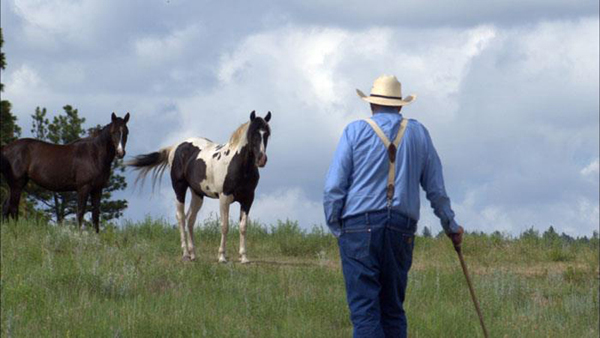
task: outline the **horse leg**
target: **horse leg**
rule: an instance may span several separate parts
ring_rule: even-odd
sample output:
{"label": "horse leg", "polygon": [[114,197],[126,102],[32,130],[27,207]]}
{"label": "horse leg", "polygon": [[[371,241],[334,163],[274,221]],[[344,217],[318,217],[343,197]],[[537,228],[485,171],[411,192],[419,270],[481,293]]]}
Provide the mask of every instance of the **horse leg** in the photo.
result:
{"label": "horse leg", "polygon": [[247,231],[248,215],[254,199],[254,191],[244,197],[240,202],[240,243],[239,248],[240,262],[243,264],[250,263],[246,256],[246,235]]}
{"label": "horse leg", "polygon": [[194,261],[196,257],[195,254],[195,249],[193,239],[193,229],[195,224],[196,218],[198,212],[202,206],[203,202],[203,197],[196,194],[192,192],[192,198],[190,206],[188,210],[187,219],[187,238],[188,250],[190,254],[190,259]]}
{"label": "horse leg", "polygon": [[[77,190],[77,200],[78,204],[77,209],[77,218],[79,229],[82,229],[83,222],[83,218],[86,210],[86,206],[87,202],[91,189],[90,185],[86,185],[81,187]],[[86,228],[84,227],[83,227],[84,230]]]}
{"label": "horse leg", "polygon": [[190,256],[189,251],[187,245],[185,234],[185,196],[188,186],[187,182],[184,180],[178,180],[176,181],[172,181],[172,185],[176,195],[176,217],[178,224],[180,232],[181,247],[183,251],[182,260],[190,260]]}
{"label": "horse leg", "polygon": [[10,195],[8,205],[8,214],[13,217],[14,220],[18,220],[19,212],[19,207],[21,195],[22,191],[26,185],[28,181],[27,176],[9,183]]}
{"label": "horse leg", "polygon": [[246,235],[248,216],[248,212],[244,210],[244,208],[242,205],[240,212],[240,240],[239,249],[240,261],[243,265],[244,264],[250,263],[246,256]]}
{"label": "horse leg", "polygon": [[8,213],[14,220],[18,220],[18,213],[19,215],[18,209],[20,201],[21,193],[21,189],[16,187],[11,187],[10,192],[9,202]]}
{"label": "horse leg", "polygon": [[218,254],[218,263],[227,263],[226,254],[226,237],[228,232],[229,210],[230,205],[233,200],[233,195],[228,196],[224,194],[220,194],[219,198],[220,206],[221,226],[222,224],[221,233],[221,240],[219,249]]}
{"label": "horse leg", "polygon": [[2,219],[4,220],[8,219],[9,215],[10,201],[10,191],[9,194],[3,203],[2,212]]}
{"label": "horse leg", "polygon": [[8,220],[9,216],[12,216],[11,209],[11,199],[12,191],[15,189],[9,187],[8,195],[4,201],[3,203],[2,212],[2,219],[4,220]]}
{"label": "horse leg", "polygon": [[92,210],[92,221],[97,234],[98,232],[99,234],[99,227],[100,205],[102,192],[102,188],[94,190],[93,190],[91,194],[91,200],[93,209]]}

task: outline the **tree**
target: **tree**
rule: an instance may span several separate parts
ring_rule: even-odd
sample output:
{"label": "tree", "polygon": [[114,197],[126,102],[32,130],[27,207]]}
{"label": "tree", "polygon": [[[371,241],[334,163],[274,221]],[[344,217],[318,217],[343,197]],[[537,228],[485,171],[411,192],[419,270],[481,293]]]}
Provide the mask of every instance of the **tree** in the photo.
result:
{"label": "tree", "polygon": [[[32,117],[32,127],[31,132],[34,138],[58,144],[68,144],[86,135],[86,131],[84,128],[85,118],[79,116],[78,110],[67,104],[64,108],[64,115],[55,116],[51,122],[46,116],[47,112],[46,108],[37,107]],[[30,200],[38,205],[43,213],[52,218],[58,223],[62,223],[69,215],[76,215],[77,207],[77,196],[75,192],[51,192],[31,183],[28,186]],[[103,190],[100,209],[102,219],[108,220],[120,217],[127,206],[127,200],[111,200],[112,192],[124,189],[127,185],[123,176],[124,166],[121,160],[113,162],[111,173],[108,184]],[[96,132],[100,126],[86,130],[91,135]],[[91,211],[92,206],[88,202],[86,211]]]}
{"label": "tree", "polygon": [[565,244],[570,244],[576,241],[575,240],[575,239],[569,235],[563,232],[562,232],[560,236],[560,238],[564,245]]}
{"label": "tree", "polygon": [[539,232],[533,228],[533,226],[530,227],[530,228],[525,231],[521,233],[520,238],[523,239],[535,240],[539,239]]}
{"label": "tree", "polygon": [[593,232],[592,238],[590,239],[590,243],[596,250],[599,248],[600,244],[599,232],[595,230]]}
{"label": "tree", "polygon": [[[17,118],[11,113],[11,103],[7,100],[0,100],[0,147],[5,145],[17,139],[20,135],[21,129],[17,124]],[[4,52],[2,52],[2,47],[4,42],[1,27],[0,29],[0,69],[4,70],[6,66],[6,60]],[[8,187],[2,176],[0,187],[0,204],[8,197]],[[3,92],[4,88],[2,83],[0,83],[0,92]]]}
{"label": "tree", "polygon": [[431,230],[426,226],[423,229],[423,237],[427,238],[431,238],[432,236]]}
{"label": "tree", "polygon": [[543,234],[542,237],[543,241],[548,245],[556,243],[560,240],[560,237],[553,227],[554,226],[550,226]]}
{"label": "tree", "polygon": [[[3,37],[2,28],[0,28],[0,69],[4,70],[6,66],[6,60],[4,52],[1,50],[4,42]],[[0,83],[0,91],[3,91],[3,84]]]}
{"label": "tree", "polygon": [[[20,135],[21,131],[20,127],[16,124],[17,118],[11,112],[11,103],[7,100],[0,100],[0,146],[3,146],[17,139]],[[4,52],[3,53],[1,49],[4,42],[2,33],[2,29],[0,27],[0,69],[3,70],[6,68],[6,60]],[[4,84],[0,83],[0,92],[4,91],[3,85]]]}

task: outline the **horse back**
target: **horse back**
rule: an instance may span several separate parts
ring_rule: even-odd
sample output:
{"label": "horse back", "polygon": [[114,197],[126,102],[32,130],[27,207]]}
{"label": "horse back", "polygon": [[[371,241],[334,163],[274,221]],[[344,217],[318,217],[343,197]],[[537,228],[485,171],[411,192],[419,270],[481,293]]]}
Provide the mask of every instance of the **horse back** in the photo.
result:
{"label": "horse back", "polygon": [[55,191],[69,191],[76,190],[77,183],[77,157],[78,149],[81,145],[74,143],[63,145],[57,145],[38,140],[27,138],[23,138],[9,144],[2,149],[2,153],[6,158],[10,164],[13,174],[17,178],[27,177],[39,185],[47,189]]}
{"label": "horse back", "polygon": [[8,163],[8,167],[12,172],[12,174],[16,180],[27,174],[31,163],[31,145],[41,141],[27,138],[19,139],[8,144],[2,148],[2,156],[4,161]]}

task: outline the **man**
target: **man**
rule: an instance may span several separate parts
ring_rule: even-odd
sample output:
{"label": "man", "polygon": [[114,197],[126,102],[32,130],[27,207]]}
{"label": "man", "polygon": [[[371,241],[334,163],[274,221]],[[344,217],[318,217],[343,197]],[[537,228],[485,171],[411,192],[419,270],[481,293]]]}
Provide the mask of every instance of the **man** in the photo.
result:
{"label": "man", "polygon": [[405,120],[400,113],[402,107],[414,101],[415,94],[402,99],[401,86],[395,76],[383,76],[376,79],[369,97],[357,90],[358,96],[371,104],[373,115],[369,120],[361,120],[350,123],[344,131],[327,175],[324,192],[324,207],[327,224],[338,240],[349,308],[354,329],[354,337],[407,337],[407,322],[403,307],[408,274],[412,261],[412,254],[420,207],[419,194],[419,184],[423,187],[435,213],[440,219],[443,228],[455,245],[461,245],[463,229],[456,223],[444,185],[441,163],[426,128],[415,120]]}

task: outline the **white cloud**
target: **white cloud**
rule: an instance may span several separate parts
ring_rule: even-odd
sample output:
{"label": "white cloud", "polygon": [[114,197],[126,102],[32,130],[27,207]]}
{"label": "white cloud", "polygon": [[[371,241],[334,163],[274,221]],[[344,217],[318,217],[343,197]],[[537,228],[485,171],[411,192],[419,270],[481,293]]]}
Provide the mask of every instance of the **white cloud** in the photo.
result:
{"label": "white cloud", "polygon": [[39,90],[42,85],[42,81],[36,70],[27,65],[22,65],[19,69],[15,70],[10,76],[6,83],[6,88],[7,92],[16,93],[24,93],[33,90]]}
{"label": "white cloud", "polygon": [[64,40],[71,41],[81,44],[90,45],[94,43],[92,36],[99,23],[99,15],[102,10],[102,6],[100,2],[89,0],[82,1],[62,0],[14,0],[14,10],[18,16],[24,20],[24,32],[31,43],[36,44],[51,48],[58,41]]}
{"label": "white cloud", "polygon": [[163,65],[164,62],[176,60],[181,57],[184,53],[189,52],[195,49],[194,43],[201,35],[201,28],[196,24],[192,24],[182,29],[178,29],[171,32],[165,36],[148,36],[137,39],[134,43],[135,52],[138,59],[142,62],[158,65]]}
{"label": "white cloud", "polygon": [[[23,127],[26,127],[21,129],[28,130],[27,126],[23,126],[23,120],[33,113],[36,106],[30,102],[42,102],[45,97],[52,95],[47,84],[46,80],[41,77],[37,69],[27,64],[22,64],[19,68],[7,74],[3,79],[6,79],[4,91],[2,94],[2,98],[10,101],[13,105],[12,113],[18,117],[19,124]],[[28,109],[22,109],[28,102]]]}
{"label": "white cloud", "polygon": [[302,188],[298,187],[281,188],[271,193],[260,194],[254,203],[250,214],[252,218],[267,224],[276,224],[278,220],[283,220],[288,219],[293,220],[297,220],[303,228],[311,229],[313,225],[319,225],[323,224],[323,211],[321,203],[310,200],[306,195]]}
{"label": "white cloud", "polygon": [[73,61],[69,61],[57,65],[56,69],[56,73],[52,78],[57,82],[53,83],[56,85],[79,86],[85,83],[86,79],[86,71],[85,67],[81,62]]}
{"label": "white cloud", "polygon": [[597,178],[600,173],[600,160],[597,158],[594,160],[581,170],[580,173],[584,176],[588,176]]}

